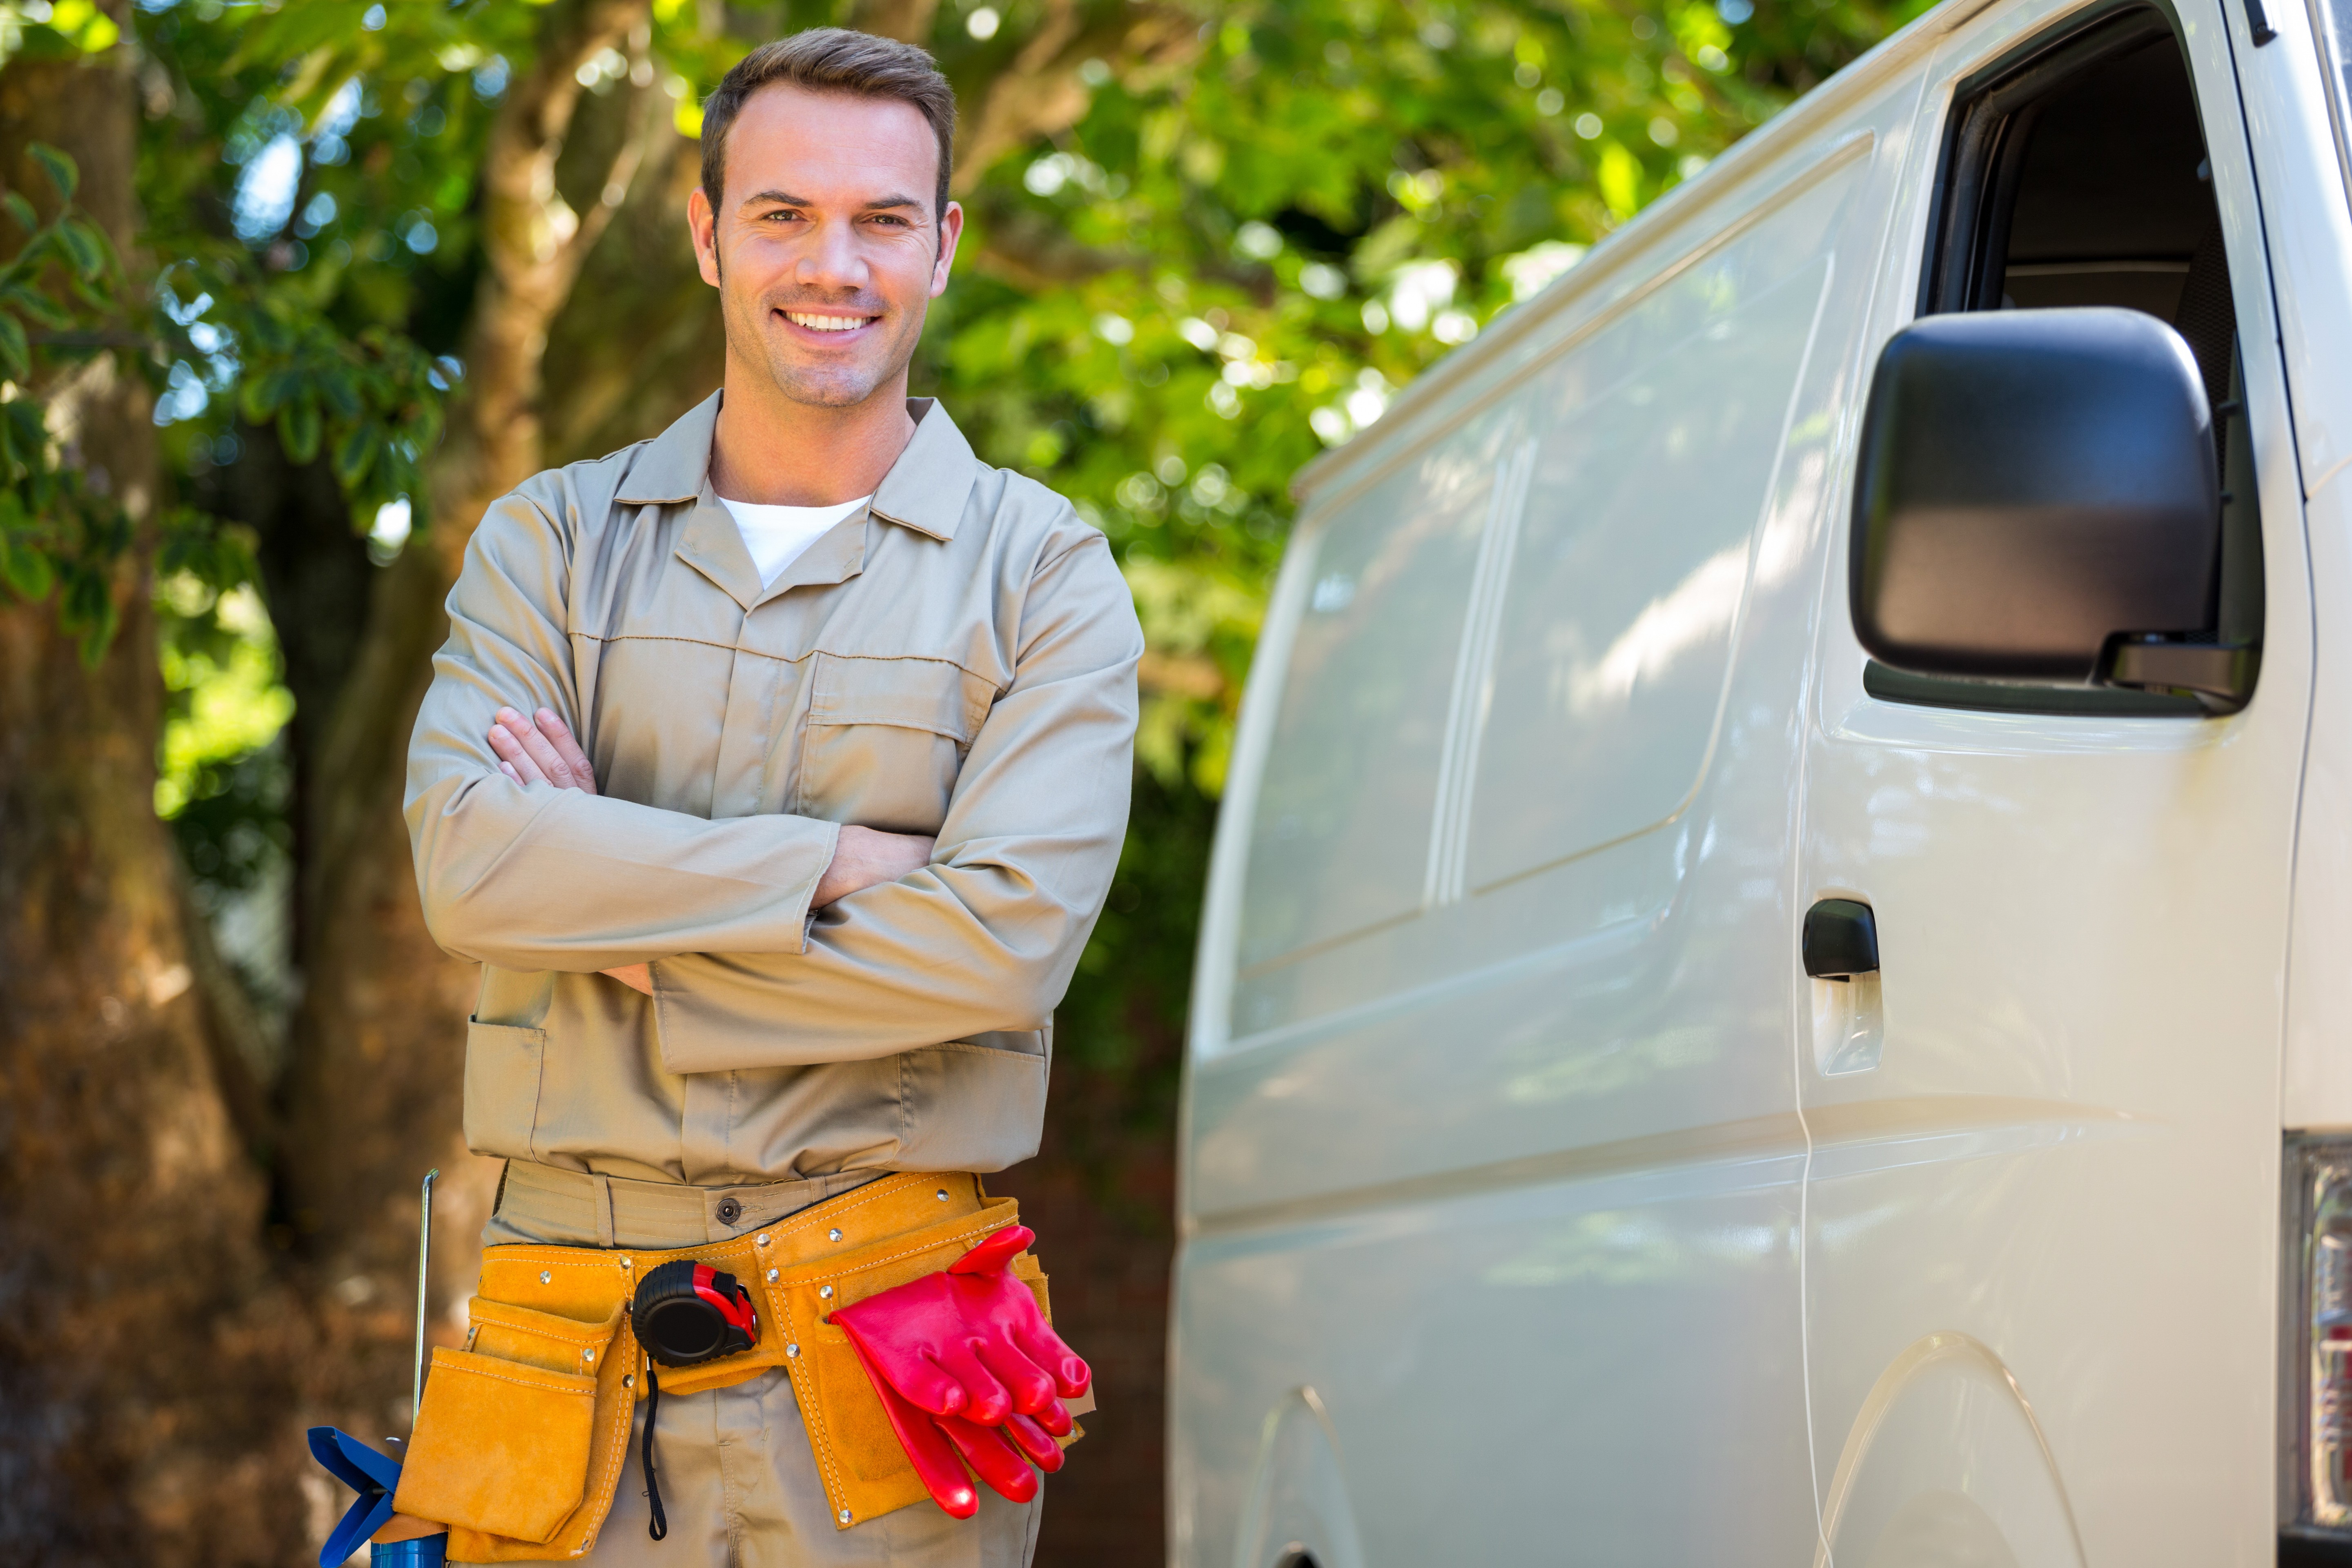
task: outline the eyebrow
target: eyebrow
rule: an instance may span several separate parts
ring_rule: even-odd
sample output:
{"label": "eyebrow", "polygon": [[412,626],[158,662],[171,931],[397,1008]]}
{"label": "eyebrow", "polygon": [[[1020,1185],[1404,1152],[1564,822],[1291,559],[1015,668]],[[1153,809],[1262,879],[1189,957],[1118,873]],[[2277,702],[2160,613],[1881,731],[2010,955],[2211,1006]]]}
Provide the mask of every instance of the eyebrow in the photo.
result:
{"label": "eyebrow", "polygon": [[[740,205],[746,207],[771,205],[806,206],[817,205],[806,198],[778,190],[765,190],[747,197]],[[889,195],[861,204],[860,210],[876,211],[906,208],[928,209],[928,203],[919,198],[902,195]]]}

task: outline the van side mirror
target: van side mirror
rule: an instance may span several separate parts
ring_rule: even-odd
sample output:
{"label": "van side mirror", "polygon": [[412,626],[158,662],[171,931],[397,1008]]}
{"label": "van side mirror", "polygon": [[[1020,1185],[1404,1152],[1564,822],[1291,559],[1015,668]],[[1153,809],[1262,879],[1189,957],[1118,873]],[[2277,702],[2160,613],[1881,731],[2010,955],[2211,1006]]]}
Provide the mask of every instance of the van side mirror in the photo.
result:
{"label": "van side mirror", "polygon": [[2191,691],[2214,710],[2235,710],[2252,690],[2248,652],[2216,646],[2222,511],[2212,421],[2200,370],[2186,342],[2170,328],[2140,311],[2102,307],[1948,314],[1923,319],[1895,336],[1880,354],[1866,404],[1855,489],[1850,593],[1858,640],[1883,665],[1916,674],[1989,680],[2085,683]]}

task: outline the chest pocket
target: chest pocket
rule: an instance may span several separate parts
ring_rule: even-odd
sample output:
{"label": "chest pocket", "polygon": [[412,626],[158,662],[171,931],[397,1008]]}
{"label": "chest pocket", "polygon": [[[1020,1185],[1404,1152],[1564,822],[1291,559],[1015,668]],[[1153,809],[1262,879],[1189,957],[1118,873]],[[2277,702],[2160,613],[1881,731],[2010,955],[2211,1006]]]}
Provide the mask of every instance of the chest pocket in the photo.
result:
{"label": "chest pocket", "polygon": [[803,733],[795,808],[799,813],[887,831],[934,834],[940,827],[963,758],[995,698],[992,686],[949,661],[919,658],[861,658],[814,654],[808,715]]}

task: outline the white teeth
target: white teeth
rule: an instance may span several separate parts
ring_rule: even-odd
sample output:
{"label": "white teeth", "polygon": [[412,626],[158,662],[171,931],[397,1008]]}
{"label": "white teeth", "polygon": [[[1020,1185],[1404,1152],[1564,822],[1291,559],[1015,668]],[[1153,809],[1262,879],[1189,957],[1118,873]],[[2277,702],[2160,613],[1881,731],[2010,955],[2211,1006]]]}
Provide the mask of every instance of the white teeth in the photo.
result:
{"label": "white teeth", "polygon": [[871,318],[821,315],[786,311],[787,320],[809,329],[823,331],[842,331],[857,329],[865,325]]}

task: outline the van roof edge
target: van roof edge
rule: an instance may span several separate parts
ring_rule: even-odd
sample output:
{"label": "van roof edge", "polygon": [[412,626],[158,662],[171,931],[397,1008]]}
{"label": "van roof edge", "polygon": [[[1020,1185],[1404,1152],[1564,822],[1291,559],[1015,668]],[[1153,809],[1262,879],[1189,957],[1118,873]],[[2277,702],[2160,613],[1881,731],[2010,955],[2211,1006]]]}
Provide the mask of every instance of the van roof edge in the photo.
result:
{"label": "van roof edge", "polygon": [[[1999,0],[1943,0],[1721,153],[1701,174],[1678,185],[1594,245],[1584,259],[1530,300],[1508,308],[1495,319],[1528,325],[1567,309],[1696,211],[1719,201],[1757,175],[1769,161],[1921,53],[1930,51],[1946,33],[1996,4]],[[1400,429],[1502,352],[1497,340],[1483,331],[1477,338],[1445,355],[1401,390],[1378,422]],[[1311,495],[1370,456],[1374,444],[1361,436],[1316,457],[1295,474],[1289,489],[1303,509]]]}

